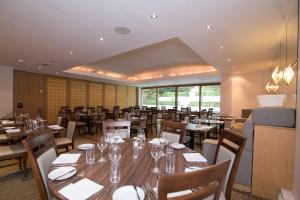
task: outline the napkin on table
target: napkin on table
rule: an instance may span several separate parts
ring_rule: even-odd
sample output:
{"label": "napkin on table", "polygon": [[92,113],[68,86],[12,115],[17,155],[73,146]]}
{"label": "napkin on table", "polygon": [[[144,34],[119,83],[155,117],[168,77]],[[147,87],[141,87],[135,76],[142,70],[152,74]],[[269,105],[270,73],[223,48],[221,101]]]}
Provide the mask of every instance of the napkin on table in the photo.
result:
{"label": "napkin on table", "polygon": [[9,134],[10,133],[18,133],[22,131],[19,129],[9,129],[4,131],[7,131],[5,132]]}
{"label": "napkin on table", "polygon": [[185,167],[185,172],[191,172],[196,171],[202,169],[201,167],[187,167],[186,169]]}
{"label": "napkin on table", "polygon": [[77,154],[62,154],[53,161],[52,164],[56,165],[59,164],[72,164],[76,163],[79,158],[82,155],[79,153],[75,153]]}
{"label": "napkin on table", "polygon": [[150,141],[149,142],[150,144],[159,145],[160,145],[160,139],[159,138],[155,138]]}
{"label": "napkin on table", "polygon": [[191,162],[207,162],[207,159],[204,157],[199,153],[184,153],[183,156],[185,157],[186,161]]}
{"label": "napkin on table", "polygon": [[83,200],[87,199],[96,193],[103,189],[103,186],[96,183],[86,178],[83,179],[75,183],[72,183],[66,186],[60,190],[58,192],[62,195],[68,199],[73,200]]}
{"label": "napkin on table", "polygon": [[57,125],[51,125],[49,126],[48,127],[48,128],[58,130],[62,129],[64,128]]}

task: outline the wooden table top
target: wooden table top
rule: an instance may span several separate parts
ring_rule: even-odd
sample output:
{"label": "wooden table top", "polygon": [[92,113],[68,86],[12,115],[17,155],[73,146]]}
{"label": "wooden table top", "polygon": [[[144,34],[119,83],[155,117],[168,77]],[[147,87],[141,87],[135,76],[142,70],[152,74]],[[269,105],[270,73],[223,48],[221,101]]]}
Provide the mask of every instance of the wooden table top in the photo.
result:
{"label": "wooden table top", "polygon": [[206,125],[196,124],[188,123],[186,127],[187,132],[188,131],[199,132],[207,132],[211,130],[217,126],[215,125],[209,125],[211,126]]}
{"label": "wooden table top", "polygon": [[[134,160],[132,150],[133,149],[131,140],[127,140],[121,144],[122,157],[120,162],[121,172],[121,178],[119,183],[114,184],[110,183],[110,161],[108,157],[109,147],[105,148],[103,155],[106,159],[106,163],[98,163],[97,161],[100,157],[100,151],[96,148],[96,159],[95,163],[91,165],[87,165],[85,159],[85,151],[74,150],[73,152],[81,152],[82,154],[79,159],[76,166],[78,173],[84,174],[82,178],[87,178],[105,187],[97,193],[93,195],[90,199],[112,199],[113,192],[119,187],[127,185],[135,185],[144,189],[145,193],[145,199],[156,199],[155,194],[149,188],[155,187],[157,182],[158,174],[153,174],[152,169],[154,168],[155,162],[151,155],[151,144],[147,143],[137,159]],[[179,150],[174,149],[175,159],[176,162],[175,173],[184,172],[185,168],[191,166],[198,166],[203,167],[208,166],[208,163],[199,163],[187,162],[181,153],[195,152],[186,147],[186,148]],[[53,195],[58,199],[65,199],[58,191],[62,188],[71,183],[75,183],[81,179],[71,178],[66,181],[60,181],[48,182],[48,186]],[[160,175],[166,174],[165,171],[165,167],[166,157],[161,157],[159,160],[158,165],[160,169]],[[54,169],[56,168],[50,168],[50,171]]]}
{"label": "wooden table top", "polygon": [[61,130],[59,130],[51,129],[45,125],[44,127],[40,127],[31,131],[26,133],[24,130],[24,128],[18,128],[22,131],[15,133],[6,133],[4,129],[4,131],[7,136],[9,139],[17,137],[32,135],[43,133],[53,133],[59,131]]}

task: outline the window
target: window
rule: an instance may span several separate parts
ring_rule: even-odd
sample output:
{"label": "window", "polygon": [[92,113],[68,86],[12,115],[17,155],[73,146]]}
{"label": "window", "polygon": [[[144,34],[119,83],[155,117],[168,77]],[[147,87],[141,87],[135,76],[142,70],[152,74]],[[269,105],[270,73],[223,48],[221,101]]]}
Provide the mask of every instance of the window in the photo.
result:
{"label": "window", "polygon": [[209,86],[202,86],[201,89],[201,109],[205,109],[207,110],[212,107],[214,112],[219,112],[220,110],[220,85],[211,85]]}
{"label": "window", "polygon": [[161,108],[161,106],[165,106],[166,109],[172,109],[175,105],[175,87],[167,87],[165,88],[158,88],[158,108],[162,109]]}
{"label": "window", "polygon": [[152,89],[142,89],[142,104],[143,106],[152,107],[156,107],[156,88]]}
{"label": "window", "polygon": [[191,107],[191,110],[194,111],[198,111],[199,109],[199,86],[189,86],[185,87],[178,87],[178,110],[182,109],[180,108],[183,107]]}

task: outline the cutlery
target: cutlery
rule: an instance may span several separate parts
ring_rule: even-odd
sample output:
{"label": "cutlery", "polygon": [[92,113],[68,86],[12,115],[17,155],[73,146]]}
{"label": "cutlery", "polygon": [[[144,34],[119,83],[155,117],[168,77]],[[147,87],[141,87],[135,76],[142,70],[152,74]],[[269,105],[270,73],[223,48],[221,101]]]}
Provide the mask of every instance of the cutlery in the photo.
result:
{"label": "cutlery", "polygon": [[139,194],[136,186],[134,184],[133,186],[135,191],[138,198],[138,200],[141,200],[139,196]]}
{"label": "cutlery", "polygon": [[55,178],[50,180],[49,182],[52,182],[64,176],[73,172],[77,170],[76,168],[74,169],[69,171]]}

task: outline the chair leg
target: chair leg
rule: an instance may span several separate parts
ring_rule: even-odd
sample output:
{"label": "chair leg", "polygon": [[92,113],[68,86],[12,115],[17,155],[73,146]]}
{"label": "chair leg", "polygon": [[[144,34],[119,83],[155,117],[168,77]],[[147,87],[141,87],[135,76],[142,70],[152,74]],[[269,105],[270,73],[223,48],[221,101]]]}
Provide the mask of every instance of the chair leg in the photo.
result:
{"label": "chair leg", "polygon": [[24,177],[27,177],[27,153],[24,153],[22,157],[23,165],[23,173]]}
{"label": "chair leg", "polygon": [[22,170],[22,157],[18,157],[18,163],[20,171]]}

